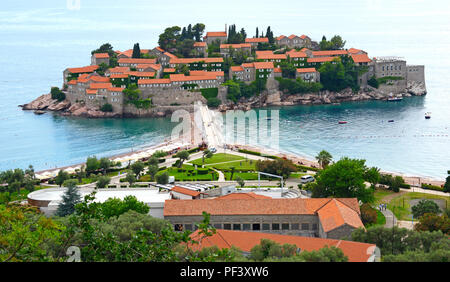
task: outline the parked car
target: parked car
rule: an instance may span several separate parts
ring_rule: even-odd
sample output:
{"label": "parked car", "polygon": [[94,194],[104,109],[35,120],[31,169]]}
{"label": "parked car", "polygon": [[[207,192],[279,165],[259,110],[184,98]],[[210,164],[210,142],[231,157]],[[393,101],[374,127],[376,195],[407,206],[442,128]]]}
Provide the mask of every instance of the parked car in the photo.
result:
{"label": "parked car", "polygon": [[306,184],[304,183],[314,182],[315,180],[313,176],[309,175],[305,175],[303,176],[302,176],[300,180],[302,182],[300,183]]}
{"label": "parked car", "polygon": [[215,153],[217,152],[216,148],[212,147],[214,148],[210,148],[210,152]]}

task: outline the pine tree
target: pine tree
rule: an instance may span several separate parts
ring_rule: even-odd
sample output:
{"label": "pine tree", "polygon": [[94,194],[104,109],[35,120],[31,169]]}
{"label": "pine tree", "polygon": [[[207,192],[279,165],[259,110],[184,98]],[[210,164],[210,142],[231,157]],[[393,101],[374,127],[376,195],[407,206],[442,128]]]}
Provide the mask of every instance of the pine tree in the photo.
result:
{"label": "pine tree", "polygon": [[58,207],[56,214],[59,216],[63,217],[74,213],[75,211],[75,205],[80,202],[81,202],[81,196],[79,192],[76,183],[77,185],[77,180],[67,180],[63,185],[67,187],[67,191],[63,194],[62,199],[62,201]]}
{"label": "pine tree", "polygon": [[256,38],[260,37],[259,36],[259,31],[257,26],[256,28]]}
{"label": "pine tree", "polygon": [[132,58],[141,58],[141,53],[139,45],[139,43],[136,43],[133,48]]}

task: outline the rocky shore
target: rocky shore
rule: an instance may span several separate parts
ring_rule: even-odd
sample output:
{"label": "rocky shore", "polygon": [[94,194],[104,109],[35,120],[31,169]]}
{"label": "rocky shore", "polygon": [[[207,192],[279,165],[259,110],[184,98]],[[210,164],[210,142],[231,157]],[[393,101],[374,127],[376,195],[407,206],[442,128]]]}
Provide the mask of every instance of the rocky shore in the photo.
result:
{"label": "rocky shore", "polygon": [[338,104],[342,102],[374,100],[386,100],[392,96],[399,97],[421,96],[427,93],[425,85],[422,83],[410,81],[404,92],[392,94],[392,92],[374,88],[369,86],[369,87],[356,93],[349,88],[339,92],[323,91],[316,93],[288,94],[282,92],[278,90],[267,90],[257,97],[253,97],[247,100],[243,99],[236,104],[230,103],[225,103],[219,106],[219,111],[223,112],[229,110],[237,109],[246,111],[255,108],[269,106],[281,106],[304,105]]}
{"label": "rocky shore", "polygon": [[[261,95],[253,97],[249,99],[242,99],[239,103],[235,104],[223,98],[223,104],[219,106],[218,110],[222,112],[235,109],[246,111],[255,108],[270,106],[312,105],[329,104],[337,104],[343,102],[354,101],[377,100],[386,100],[393,95],[390,91],[374,88],[370,87],[355,93],[349,88],[339,92],[323,91],[316,93],[287,94],[277,90],[277,87],[264,91]],[[182,106],[160,106],[147,109],[139,109],[126,107],[124,113],[112,113],[88,108],[82,104],[77,103],[72,105],[67,99],[60,102],[51,98],[51,94],[44,94],[28,104],[22,105],[22,110],[31,110],[38,114],[42,114],[48,111],[53,112],[57,112],[64,116],[68,116],[92,118],[108,118],[121,117],[125,118],[148,117],[160,117],[169,116],[174,111],[178,109],[184,109],[192,112],[192,105]],[[422,83],[412,81],[408,81],[408,85],[403,92],[394,94],[402,97],[421,96],[426,94],[426,86]]]}

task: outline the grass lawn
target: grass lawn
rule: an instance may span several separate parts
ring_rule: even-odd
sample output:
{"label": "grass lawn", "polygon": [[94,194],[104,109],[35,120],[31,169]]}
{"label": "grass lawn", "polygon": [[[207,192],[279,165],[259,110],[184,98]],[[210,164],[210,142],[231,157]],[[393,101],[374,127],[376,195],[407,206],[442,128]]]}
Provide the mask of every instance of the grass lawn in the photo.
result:
{"label": "grass lawn", "polygon": [[236,180],[236,177],[239,176],[244,180],[258,180],[258,175],[257,173],[245,172],[239,173],[241,172],[235,172],[233,175],[233,179],[230,179],[231,174],[230,172],[226,172],[224,173],[226,181],[227,180]]}
{"label": "grass lawn", "polygon": [[218,164],[205,165],[205,167],[212,167],[218,170],[227,170],[232,168],[230,167],[235,167],[235,170],[238,171],[241,169],[244,170],[256,170],[255,166],[256,162],[256,160],[240,160],[231,162],[226,163]]}
{"label": "grass lawn", "polygon": [[367,224],[369,225],[365,226],[366,228],[374,226],[384,226],[386,223],[386,219],[382,212],[377,209],[376,208],[377,215],[377,219],[376,223],[372,224]]}
{"label": "grass lawn", "polygon": [[171,167],[158,173],[159,174],[165,171],[169,172],[169,176],[173,176],[175,177],[175,181],[210,181],[217,180],[218,178],[218,173],[212,170],[208,170],[208,174],[198,174],[192,166],[188,166],[184,167],[185,166],[182,167],[189,170],[182,172],[178,172],[178,168]]}
{"label": "grass lawn", "polygon": [[293,172],[295,173],[291,173],[289,177],[290,178],[298,179],[305,175],[307,175],[307,173]]}
{"label": "grass lawn", "polygon": [[374,204],[378,205],[385,202],[383,199],[384,198],[387,196],[395,194],[394,192],[390,190],[380,189],[376,189],[374,195],[375,199]]}
{"label": "grass lawn", "polygon": [[[205,158],[205,165],[208,164],[212,164],[226,162],[231,161],[242,160],[246,159],[243,157],[230,154],[220,153],[216,153],[218,154],[214,154],[213,157],[209,158]],[[200,166],[202,165],[202,158],[200,158],[189,162]]]}
{"label": "grass lawn", "polygon": [[430,194],[414,192],[409,192],[398,196],[389,201],[388,205],[388,209],[392,211],[399,220],[411,220],[411,213],[410,200],[417,199],[441,199],[446,200],[448,206],[450,207],[450,196],[442,196]]}

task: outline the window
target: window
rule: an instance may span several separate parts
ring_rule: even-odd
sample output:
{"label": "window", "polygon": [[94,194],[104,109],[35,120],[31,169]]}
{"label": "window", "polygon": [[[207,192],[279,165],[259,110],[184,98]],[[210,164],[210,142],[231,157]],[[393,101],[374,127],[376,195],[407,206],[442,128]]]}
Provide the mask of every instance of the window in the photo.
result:
{"label": "window", "polygon": [[278,223],[273,223],[272,226],[272,230],[279,230],[280,227]]}
{"label": "window", "polygon": [[263,223],[262,228],[263,226],[263,230],[270,230],[270,224],[266,223]]}
{"label": "window", "polygon": [[243,224],[242,228],[243,226],[243,230],[251,230],[251,225],[249,224]]}
{"label": "window", "polygon": [[313,230],[318,230],[318,225],[317,224],[313,224],[312,227]]}
{"label": "window", "polygon": [[223,225],[225,230],[231,230],[231,224],[230,224],[227,223]]}
{"label": "window", "polygon": [[289,223],[283,223],[282,226],[282,230],[289,230]]}
{"label": "window", "polygon": [[213,224],[214,228],[218,229],[222,229],[222,224],[214,224],[214,226]]}
{"label": "window", "polygon": [[299,224],[297,223],[293,223],[295,224],[291,224],[291,230],[299,230]]}
{"label": "window", "polygon": [[233,224],[233,230],[241,230],[241,224]]}
{"label": "window", "polygon": [[192,226],[193,228],[192,224],[185,224],[185,230],[187,230],[192,231]]}
{"label": "window", "polygon": [[183,225],[181,224],[174,224],[174,230],[177,231],[183,231]]}
{"label": "window", "polygon": [[253,224],[252,227],[253,230],[260,230],[261,228],[260,224]]}
{"label": "window", "polygon": [[309,224],[307,223],[302,223],[301,227],[302,225],[302,230],[309,230]]}

